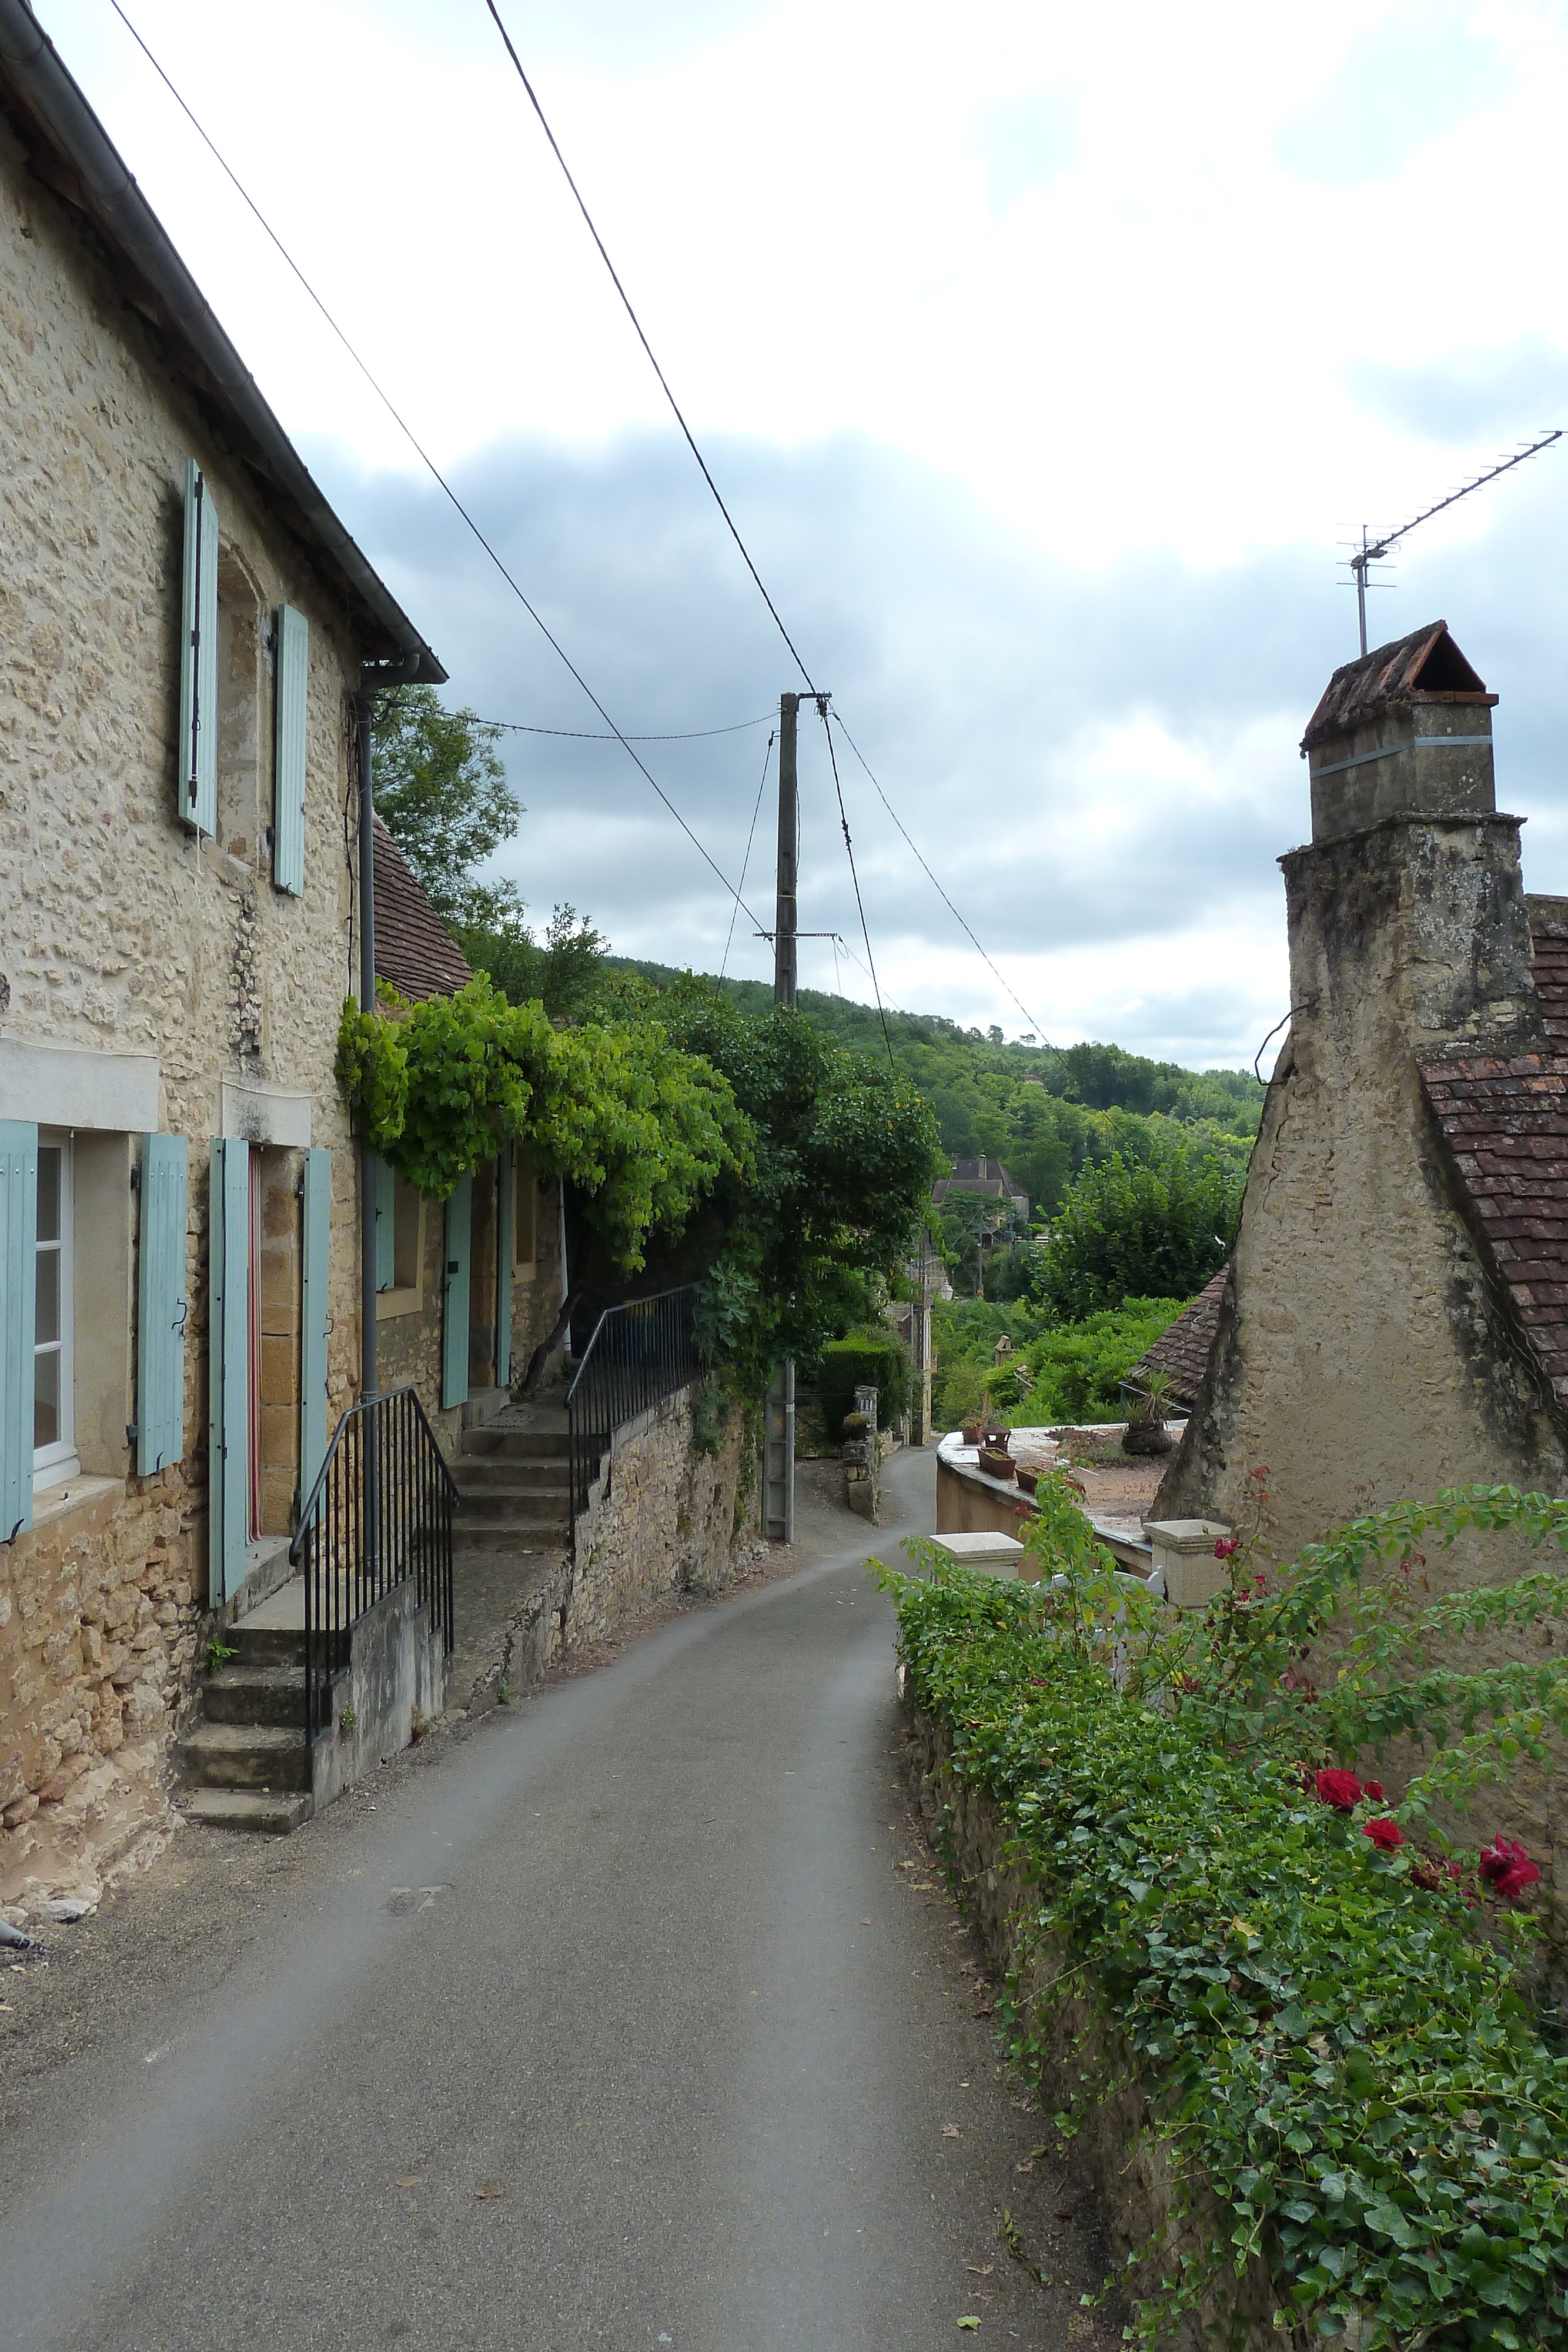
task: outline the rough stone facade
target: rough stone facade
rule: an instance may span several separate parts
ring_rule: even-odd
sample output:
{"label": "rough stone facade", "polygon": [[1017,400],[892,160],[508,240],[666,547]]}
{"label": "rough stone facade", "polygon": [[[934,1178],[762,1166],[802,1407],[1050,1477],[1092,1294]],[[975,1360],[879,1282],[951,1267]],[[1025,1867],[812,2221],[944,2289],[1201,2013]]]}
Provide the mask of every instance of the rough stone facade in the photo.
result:
{"label": "rough stone facade", "polygon": [[[1255,1534],[1260,1558],[1280,1562],[1360,1511],[1479,1481],[1563,1495],[1568,1473],[1568,1421],[1496,1265],[1474,1231],[1475,1219],[1423,1085],[1422,1067],[1445,1052],[1519,1055],[1542,1037],[1516,818],[1486,813],[1464,816],[1414,814],[1315,842],[1285,856],[1293,1023],[1269,1090],[1211,1357],[1197,1408],[1156,1498],[1153,1517],[1217,1517]],[[1554,1889],[1552,1935],[1568,1942],[1568,1845],[1556,1776],[1521,1769],[1471,1822],[1448,1824],[1463,1843],[1500,1829],[1526,1842]],[[1479,1537],[1427,1546],[1423,1573],[1434,1591],[1510,1580],[1534,1565],[1563,1569],[1562,1555],[1533,1556],[1521,1538]],[[1504,1645],[1476,1642],[1455,1652],[1455,1664],[1480,1667],[1510,1654]],[[1526,1636],[1539,1649],[1562,1650],[1568,1638],[1554,1621]],[[1384,1777],[1396,1786],[1409,1759],[1395,1757]]]}
{"label": "rough stone facade", "polygon": [[738,1413],[730,1419],[714,1453],[698,1452],[694,1440],[696,1391],[687,1388],[616,1432],[599,1480],[576,1528],[574,1571],[562,1635],[565,1648],[593,1641],[672,1591],[717,1591],[729,1580],[734,1549],[757,1526],[756,1449]]}
{"label": "rough stone facade", "polygon": [[[93,1143],[117,1141],[124,1181],[95,1202],[111,1204],[127,1311],[115,1341],[89,1351],[103,1393],[77,1423],[82,1476],[37,1492],[35,1528],[0,1550],[0,1896],[94,1874],[132,1821],[158,1830],[168,1727],[193,1655],[206,1582],[208,1155],[217,1135],[247,1136],[260,1150],[266,1182],[262,1525],[286,1531],[298,1482],[298,1145],[300,1121],[332,1157],[328,1427],[353,1398],[358,1358],[358,1200],[349,1125],[333,1075],[337,1023],[350,969],[354,887],[344,856],[349,699],[362,652],[340,596],[325,590],[298,539],[269,516],[255,476],[234,460],[215,414],[170,366],[79,219],[28,173],[11,131],[0,122],[0,501],[5,549],[0,607],[0,1046],[50,1048],[80,1079],[44,1116]],[[152,1478],[137,1477],[126,1427],[136,1420],[133,1323],[138,1132],[105,1138],[93,1091],[134,1055],[156,1071],[152,1125],[190,1141],[183,1461]],[[178,822],[176,794],[183,490],[188,457],[204,468],[221,524],[217,834],[198,838]],[[310,624],[303,896],[286,895],[271,882],[272,718],[269,615],[286,601]]]}

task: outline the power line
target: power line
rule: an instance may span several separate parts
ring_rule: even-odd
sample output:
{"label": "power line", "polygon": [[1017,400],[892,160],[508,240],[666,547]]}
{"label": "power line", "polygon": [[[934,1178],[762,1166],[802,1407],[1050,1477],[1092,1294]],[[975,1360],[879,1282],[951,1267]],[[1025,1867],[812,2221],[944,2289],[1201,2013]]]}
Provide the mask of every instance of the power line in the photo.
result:
{"label": "power line", "polygon": [[948,908],[990,971],[1031,1025],[1037,1036],[1043,1038],[1045,1033],[1037,1017],[1029,1011],[990,958],[956,907],[904,825],[836,709],[832,715],[904,841]]}
{"label": "power line", "polygon": [[684,436],[736,544],[777,627],[809,688],[815,690],[810,676],[764,583],[677,402],[588,208],[494,1],[486,3],[537,117]]}
{"label": "power line", "polygon": [[610,730],[571,730],[522,723],[479,719],[474,722],[483,728],[569,740],[615,740],[624,743],[680,741],[707,739],[732,734],[769,723],[776,715],[771,710],[756,719],[725,727],[657,734],[622,734]]}
{"label": "power line", "polygon": [[817,705],[829,751],[843,835],[876,1003],[890,1066],[896,1076],[896,1066],[879,984],[877,980],[844,804],[825,698],[818,697]]}
{"label": "power line", "polygon": [[[770,731],[765,755],[740,877],[739,889],[743,891],[763,793],[776,735]],[[737,891],[737,898],[732,907],[729,929],[721,967],[720,980],[724,978],[727,970],[728,954],[732,944],[737,908],[740,903]]]}
{"label": "power line", "polygon": [[[177,104],[342,346],[502,577],[607,726],[732,898],[739,895],[580,673],[493,546],[313,288],[117,0],[110,0],[111,5]],[[756,916],[747,906],[745,909],[755,923]]]}

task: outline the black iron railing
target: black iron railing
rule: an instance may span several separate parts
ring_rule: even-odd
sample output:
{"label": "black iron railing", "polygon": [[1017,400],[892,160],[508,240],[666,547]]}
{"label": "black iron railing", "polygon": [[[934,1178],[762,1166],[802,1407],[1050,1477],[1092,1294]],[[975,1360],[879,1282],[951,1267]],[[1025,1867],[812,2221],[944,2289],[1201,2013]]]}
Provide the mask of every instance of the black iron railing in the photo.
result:
{"label": "black iron railing", "polygon": [[343,1415],[306,1503],[290,1549],[290,1563],[304,1575],[306,1733],[316,1739],[330,1724],[332,1677],[347,1665],[351,1628],[398,1583],[411,1578],[449,1657],[454,1641],[452,1520],[457,1490],[415,1391],[405,1386],[357,1405]]}
{"label": "black iron railing", "polygon": [[695,1380],[701,1369],[694,1326],[696,1286],[688,1286],[612,1307],[601,1312],[566,1394],[572,1524],[574,1528],[614,1431]]}

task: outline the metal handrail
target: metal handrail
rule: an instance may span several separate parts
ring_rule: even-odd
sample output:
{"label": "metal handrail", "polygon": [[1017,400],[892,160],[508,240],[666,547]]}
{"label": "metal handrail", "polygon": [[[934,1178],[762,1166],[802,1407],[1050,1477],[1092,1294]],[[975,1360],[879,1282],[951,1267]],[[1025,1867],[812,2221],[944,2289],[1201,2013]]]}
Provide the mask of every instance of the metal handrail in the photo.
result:
{"label": "metal handrail", "polygon": [[695,1334],[695,1285],[690,1285],[606,1307],[599,1317],[566,1395],[570,1512],[572,1527],[586,1506],[591,1486],[615,1430],[694,1381],[703,1369]]}
{"label": "metal handrail", "polygon": [[309,1492],[289,1549],[290,1564],[303,1574],[305,1628],[305,1726],[312,1742],[330,1725],[330,1680],[347,1665],[351,1628],[397,1584],[411,1578],[449,1657],[454,1646],[452,1519],[458,1492],[428,1418],[412,1385],[361,1402],[344,1413]]}

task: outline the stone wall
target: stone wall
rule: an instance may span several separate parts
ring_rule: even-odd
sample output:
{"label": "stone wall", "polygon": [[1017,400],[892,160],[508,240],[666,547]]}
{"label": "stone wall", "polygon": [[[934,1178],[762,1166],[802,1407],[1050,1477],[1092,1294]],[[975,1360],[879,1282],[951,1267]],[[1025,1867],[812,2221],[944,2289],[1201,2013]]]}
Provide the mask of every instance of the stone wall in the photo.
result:
{"label": "stone wall", "polygon": [[[1136,2053],[1081,1996],[1045,2010],[1042,1996],[1071,1965],[1073,1953],[1063,1938],[1034,1937],[1029,1963],[1014,1990],[1022,2031],[1031,2038],[1040,2061],[1038,2103],[1046,2116],[1083,2102],[1072,2155],[1093,2186],[1112,2250],[1120,2263],[1159,2232],[1162,2242],[1153,2263],[1124,2282],[1129,2295],[1152,2293],[1183,2254],[1201,2256],[1229,2238],[1235,2220],[1209,2195],[1183,2221],[1172,2223],[1176,2195],[1166,2151],[1159,2139],[1157,2090],[1144,2078]],[[950,1768],[950,1742],[943,1727],[911,1708],[907,1715],[906,1769],[933,1845],[956,1874],[969,1915],[983,1937],[997,1980],[1005,1980],[1019,1958],[1019,1916],[1039,1910],[1040,1889],[1022,1874],[996,1807],[988,1798],[956,1779]],[[1198,2352],[1226,2343],[1236,2352],[1302,2352],[1301,2332],[1272,2326],[1272,2314],[1283,2300],[1262,2261],[1254,2258],[1240,2282],[1226,2280],[1223,2302],[1211,2289],[1172,2339],[1176,2352]]]}
{"label": "stone wall", "polygon": [[728,1582],[737,1545],[757,1528],[758,1502],[755,1438],[747,1436],[742,1415],[731,1415],[715,1453],[698,1452],[693,1443],[696,1390],[685,1389],[620,1431],[575,1531],[575,1560],[561,1645],[570,1648],[599,1638],[673,1591],[716,1591]]}
{"label": "stone wall", "polygon": [[[338,599],[320,585],[298,541],[269,520],[256,478],[235,466],[190,385],[172,375],[74,214],[29,174],[8,127],[0,128],[0,1039],[100,1057],[154,1057],[158,1126],[190,1140],[183,1461],[152,1479],[138,1478],[124,1432],[137,1418],[130,1330],[109,1349],[110,1393],[96,1394],[82,1479],[38,1494],[35,1529],[0,1550],[0,1886],[92,1876],[136,1818],[160,1834],[168,1722],[191,1662],[207,1577],[205,1529],[209,1143],[222,1132],[268,1142],[268,1103],[279,1093],[307,1105],[311,1141],[333,1151],[328,1426],[354,1397],[358,1360],[358,1202],[349,1124],[332,1072],[339,1015],[352,966],[353,887],[342,838],[350,781],[348,701],[361,656]],[[183,506],[187,457],[206,472],[221,524],[218,837],[195,838],[178,822],[176,794]],[[310,622],[304,896],[280,894],[270,881],[272,685],[267,624],[283,601]],[[289,1170],[267,1153],[264,1526],[286,1524],[298,1473],[294,1377],[277,1359],[298,1346],[298,1309],[288,1256]],[[134,1265],[136,1136],[120,1135],[119,1260]],[[97,1123],[67,1087],[53,1116],[82,1132]]]}

